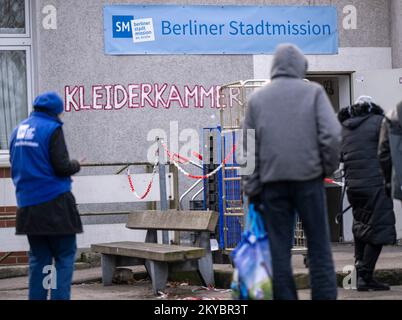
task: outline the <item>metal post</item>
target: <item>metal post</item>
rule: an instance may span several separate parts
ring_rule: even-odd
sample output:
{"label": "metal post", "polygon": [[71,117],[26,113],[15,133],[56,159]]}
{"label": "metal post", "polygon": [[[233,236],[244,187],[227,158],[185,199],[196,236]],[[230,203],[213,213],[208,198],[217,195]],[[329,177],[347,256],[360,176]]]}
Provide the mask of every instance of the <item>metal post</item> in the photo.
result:
{"label": "metal post", "polygon": [[[160,198],[160,210],[163,211],[167,211],[168,209],[168,203],[166,185],[166,169],[165,167],[166,163],[165,152],[163,148],[161,139],[158,136],[157,141],[158,145],[159,165],[158,164],[159,170],[159,176]],[[168,231],[162,231],[162,238],[163,244],[169,244],[169,238]]]}

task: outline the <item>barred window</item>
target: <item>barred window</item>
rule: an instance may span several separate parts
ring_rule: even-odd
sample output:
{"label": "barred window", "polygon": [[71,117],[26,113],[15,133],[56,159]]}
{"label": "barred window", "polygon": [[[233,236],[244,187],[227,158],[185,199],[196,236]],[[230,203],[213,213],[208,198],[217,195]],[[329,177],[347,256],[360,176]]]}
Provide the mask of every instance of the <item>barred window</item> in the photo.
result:
{"label": "barred window", "polygon": [[31,42],[28,19],[29,5],[29,1],[25,0],[0,0],[0,154],[8,151],[10,135],[19,122],[27,117],[31,98]]}
{"label": "barred window", "polygon": [[25,34],[26,30],[25,23],[26,25],[25,16],[25,0],[0,0],[0,34]]}

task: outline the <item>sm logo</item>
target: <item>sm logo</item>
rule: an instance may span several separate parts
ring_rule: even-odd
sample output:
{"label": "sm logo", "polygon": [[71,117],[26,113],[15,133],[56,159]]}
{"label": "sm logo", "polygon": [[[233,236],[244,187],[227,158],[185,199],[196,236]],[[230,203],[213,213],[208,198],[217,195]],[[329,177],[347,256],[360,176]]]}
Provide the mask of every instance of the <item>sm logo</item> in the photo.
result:
{"label": "sm logo", "polygon": [[112,17],[113,29],[113,38],[132,38],[131,21],[135,18],[132,16],[114,16]]}

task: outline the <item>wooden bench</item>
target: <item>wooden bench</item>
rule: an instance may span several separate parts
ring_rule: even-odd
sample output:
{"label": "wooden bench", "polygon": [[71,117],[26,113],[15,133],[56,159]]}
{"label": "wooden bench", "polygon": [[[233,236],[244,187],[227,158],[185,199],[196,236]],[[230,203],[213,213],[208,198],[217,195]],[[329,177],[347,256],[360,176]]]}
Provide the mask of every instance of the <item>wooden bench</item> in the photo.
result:
{"label": "wooden bench", "polygon": [[[218,219],[218,213],[211,211],[183,211],[170,210],[166,211],[147,211],[131,213],[128,218],[127,228],[147,231],[145,242],[119,242],[91,245],[91,251],[101,253],[102,273],[102,279],[105,286],[112,284],[113,273],[117,267],[122,266],[144,265],[152,281],[153,290],[155,294],[165,289],[169,272],[176,271],[197,271],[205,286],[214,285],[214,279],[212,255],[210,244],[210,232],[214,232]],[[164,244],[157,243],[157,230],[168,231],[194,231],[196,236],[195,247],[187,246]]]}

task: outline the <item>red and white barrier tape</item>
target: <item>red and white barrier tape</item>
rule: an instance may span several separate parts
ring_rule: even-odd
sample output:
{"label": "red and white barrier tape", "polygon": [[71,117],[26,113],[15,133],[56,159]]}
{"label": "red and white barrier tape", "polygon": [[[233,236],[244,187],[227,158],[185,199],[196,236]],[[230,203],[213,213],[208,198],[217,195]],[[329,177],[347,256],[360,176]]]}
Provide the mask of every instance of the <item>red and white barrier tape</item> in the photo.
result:
{"label": "red and white barrier tape", "polygon": [[[171,162],[176,166],[178,170],[186,176],[193,179],[207,179],[215,174],[221,169],[223,165],[227,163],[236,150],[236,146],[234,146],[231,152],[227,156],[221,164],[214,170],[206,175],[201,175],[199,176],[191,174],[185,170],[180,166],[179,162],[183,164],[190,161],[188,159],[176,153],[171,153],[167,147],[166,144],[162,144],[162,145],[166,152]],[[132,180],[129,168],[127,170],[127,175],[130,188],[133,193],[135,197],[141,200],[145,199],[148,195],[152,187],[154,178],[156,174],[156,169],[158,165],[159,161],[159,157],[156,156],[151,178],[143,195],[139,195],[135,189],[134,184]],[[178,159],[178,161],[175,160]]]}
{"label": "red and white barrier tape", "polygon": [[325,181],[324,182],[337,185],[343,187],[344,185],[344,183],[338,182],[332,179],[327,178],[323,180]]}
{"label": "red and white barrier tape", "polygon": [[[163,142],[162,145],[166,152],[171,162],[176,166],[179,171],[187,177],[193,179],[207,179],[214,175],[222,169],[223,165],[225,165],[236,151],[236,145],[234,145],[231,151],[224,160],[216,169],[205,175],[194,175],[188,172],[180,166],[179,162],[182,163],[188,162],[188,159],[176,153],[172,153]],[[129,168],[127,170],[127,174],[128,180],[131,190],[136,197],[141,200],[145,199],[148,195],[152,187],[153,181],[156,174],[156,169],[158,165],[159,161],[159,156],[156,156],[151,178],[143,195],[139,195],[136,191],[132,180]],[[326,178],[324,181],[331,184],[335,184],[339,186],[343,186],[344,184],[331,179]],[[176,157],[179,161],[175,161]]]}
{"label": "red and white barrier tape", "polygon": [[156,169],[158,165],[159,161],[159,157],[156,157],[153,167],[152,175],[150,180],[143,195],[140,195],[136,192],[133,181],[132,180],[129,168],[127,170],[127,175],[130,188],[133,193],[135,197],[141,200],[145,199],[148,195],[151,190],[153,183],[154,178],[156,174]]}
{"label": "red and white barrier tape", "polygon": [[189,178],[198,180],[201,179],[207,179],[212,176],[216,174],[229,160],[231,156],[235,153],[236,149],[236,145],[234,145],[231,151],[226,157],[224,160],[217,168],[206,175],[194,175],[188,172],[180,166],[180,165],[174,158],[176,154],[171,153],[167,147],[166,144],[162,143],[162,145],[166,152],[170,160],[177,168],[180,172]]}

